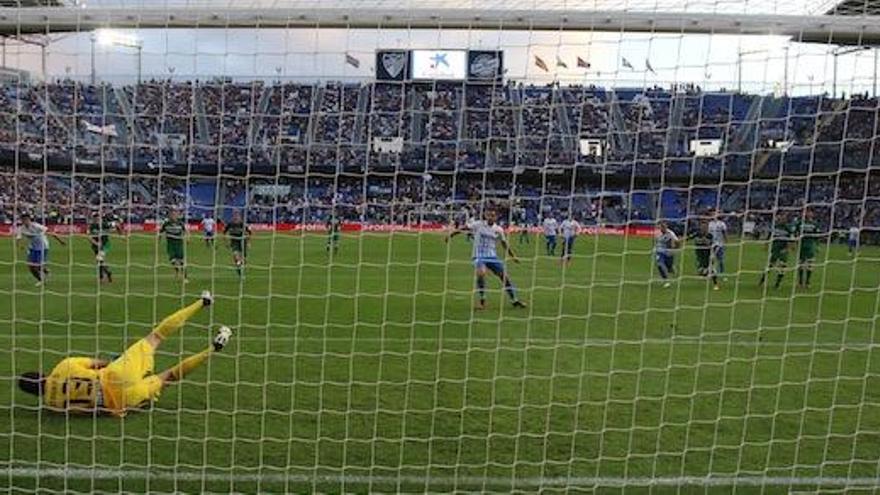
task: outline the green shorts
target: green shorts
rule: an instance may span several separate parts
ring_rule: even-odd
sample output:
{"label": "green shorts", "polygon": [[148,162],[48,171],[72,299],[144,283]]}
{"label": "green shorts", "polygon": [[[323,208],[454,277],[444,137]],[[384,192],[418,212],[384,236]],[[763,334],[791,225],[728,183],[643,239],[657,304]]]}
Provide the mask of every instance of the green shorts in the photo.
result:
{"label": "green shorts", "polygon": [[697,249],[696,252],[696,256],[697,268],[704,270],[709,268],[710,262],[710,251],[707,249]]}
{"label": "green shorts", "polygon": [[244,257],[248,256],[247,255],[247,244],[243,241],[232,241],[230,244],[230,248],[234,254],[239,254]]}
{"label": "green shorts", "polygon": [[99,252],[103,252],[105,255],[109,253],[111,246],[112,245],[108,242],[103,244],[104,245],[97,246],[93,244],[91,245],[93,252],[96,256]]}
{"label": "green shorts", "polygon": [[812,261],[816,258],[817,254],[817,250],[812,247],[807,248],[801,248],[799,251],[799,261],[802,263]]}
{"label": "green shorts", "polygon": [[166,249],[168,257],[170,262],[183,262],[185,258],[184,253],[184,248],[183,244],[167,243]]}
{"label": "green shorts", "polygon": [[788,251],[784,250],[772,249],[770,256],[770,265],[781,264],[787,264],[788,260]]}

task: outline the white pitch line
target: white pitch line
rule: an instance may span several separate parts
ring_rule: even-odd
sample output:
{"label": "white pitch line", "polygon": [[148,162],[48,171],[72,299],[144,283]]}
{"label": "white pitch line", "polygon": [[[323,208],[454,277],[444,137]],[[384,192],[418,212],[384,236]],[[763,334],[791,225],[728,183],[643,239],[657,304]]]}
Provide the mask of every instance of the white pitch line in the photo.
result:
{"label": "white pitch line", "polygon": [[[349,342],[353,343],[364,342],[390,343],[427,342],[463,342],[507,344],[514,343],[549,345],[555,344],[564,345],[579,345],[599,347],[652,345],[674,345],[754,347],[803,347],[824,349],[857,350],[868,350],[880,347],[880,343],[828,343],[801,341],[786,342],[778,341],[761,342],[739,341],[704,340],[686,338],[630,340],[600,339],[580,339],[540,337],[511,337],[503,334],[497,338],[489,337],[404,337],[324,337],[315,335],[287,336],[271,336],[267,334],[263,337],[237,335],[233,339],[248,342],[279,342],[302,341],[327,342]],[[104,335],[69,335],[51,334],[47,335],[29,334],[0,334],[0,339],[83,341],[95,341],[108,338],[128,339],[135,338],[133,333],[129,335],[122,334]],[[191,333],[174,338],[204,341],[209,335],[195,335]]]}
{"label": "white pitch line", "polygon": [[352,485],[387,485],[416,484],[425,486],[538,488],[543,487],[644,487],[659,486],[674,487],[697,486],[731,487],[736,486],[804,486],[839,487],[880,487],[880,478],[860,477],[787,477],[765,476],[710,476],[656,477],[522,477],[518,478],[469,476],[369,475],[281,473],[232,473],[202,472],[191,470],[157,470],[146,467],[142,470],[120,469],[5,467],[0,470],[0,476],[11,478],[62,478],[68,480],[115,480],[220,482],[298,483],[330,483]]}
{"label": "white pitch line", "polygon": [[[359,268],[360,264],[341,264],[327,265],[305,264],[287,266],[255,267],[245,275],[244,279],[239,278],[232,266],[191,266],[189,287],[216,282],[241,282],[245,286],[251,281],[258,280],[263,281],[271,277],[280,279],[287,275],[276,273],[269,274],[270,270],[289,270],[337,268],[342,269]],[[570,281],[563,283],[558,275],[538,275],[530,277],[536,283],[530,286],[522,286],[521,289],[532,290],[551,290],[565,288],[600,290],[609,285],[616,286],[621,283],[634,287],[658,287],[663,283],[662,279],[654,277],[642,278],[625,278],[610,276],[592,275],[583,283]],[[94,281],[90,286],[99,287],[95,273],[78,272],[55,273],[44,287],[46,292],[57,292],[67,286],[66,280],[85,280]],[[126,280],[134,281],[177,280],[177,276],[169,272],[171,267],[158,267],[155,273],[116,273],[116,286],[124,286]],[[673,284],[683,285],[690,288],[699,287],[709,287],[704,278],[696,275],[686,275],[673,281]],[[11,291],[18,291],[24,293],[40,293],[42,289],[33,287],[33,280],[29,274],[22,272],[16,278],[24,283],[25,288],[12,287]],[[821,294],[821,290],[814,293],[794,294],[784,290],[779,295],[767,294],[769,299],[787,298],[792,295],[811,296]],[[462,276],[470,276],[470,272],[440,277],[443,282],[455,281]],[[822,290],[844,293],[851,291],[854,287],[826,287]],[[102,286],[102,293],[116,295],[110,287]],[[7,276],[0,280],[5,282],[3,286],[11,286],[11,277]],[[741,277],[757,276],[760,272],[741,273]],[[872,291],[876,287],[856,287],[857,290]],[[323,282],[327,275],[321,272],[317,277]],[[541,281],[556,282],[548,285],[541,285]],[[340,277],[348,277],[348,274],[336,274]],[[322,294],[308,295],[312,297],[326,295]],[[728,285],[737,282],[732,278]],[[369,269],[380,265],[368,265]],[[412,269],[416,265],[404,265]],[[153,270],[144,267],[142,271]],[[463,293],[471,289],[461,289]],[[210,271],[209,275],[200,272]],[[739,283],[749,284],[748,280]]]}
{"label": "white pitch line", "polygon": [[[629,285],[659,285],[663,282],[660,278],[637,279],[624,279],[617,277],[590,276],[586,283],[569,282],[550,286],[538,286],[543,289],[555,288],[557,285],[574,286],[585,288],[602,283],[624,282]],[[236,281],[240,280],[233,267],[219,268],[210,275],[205,275],[197,272],[210,270],[210,267],[188,267],[194,273],[190,273],[190,286],[193,280],[198,280],[207,283],[213,280]],[[115,285],[124,285],[124,280],[172,280],[178,277],[172,273],[162,273],[150,274],[146,273],[130,274],[115,273]],[[81,280],[94,280],[97,287],[96,274],[75,272],[60,274],[54,272],[46,286],[50,288],[54,286],[64,285],[64,280],[70,279]],[[270,277],[268,268],[259,268],[247,273],[243,280],[245,284],[249,280],[263,280]],[[318,266],[300,265],[298,266],[273,267],[273,270],[297,270],[305,268],[325,269],[329,266]],[[697,282],[701,285],[709,287],[702,277],[688,276],[678,282]],[[558,276],[539,276],[533,278],[537,281],[560,281]],[[22,273],[16,278],[23,280],[32,285],[33,280],[29,274]],[[334,265],[329,268],[355,268],[360,265]],[[442,279],[456,280],[460,275],[452,274],[447,277],[438,277]],[[274,278],[278,278],[289,275],[275,273],[271,274]],[[460,276],[472,276],[469,271]],[[327,274],[321,273],[319,278],[324,279]],[[341,277],[349,276],[345,274],[336,274]],[[163,272],[171,269],[163,269],[158,270]],[[8,281],[13,277],[5,277]]]}

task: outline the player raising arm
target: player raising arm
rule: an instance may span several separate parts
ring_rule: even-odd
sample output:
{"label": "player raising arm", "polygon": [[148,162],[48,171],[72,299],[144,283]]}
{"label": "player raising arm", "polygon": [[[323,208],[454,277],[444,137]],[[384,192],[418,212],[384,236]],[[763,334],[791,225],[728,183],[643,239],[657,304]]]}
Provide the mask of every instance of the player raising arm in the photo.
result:
{"label": "player raising arm", "polygon": [[108,412],[121,417],[131,410],[143,407],[157,399],[165,387],[179,381],[227,344],[232,334],[228,327],[220,326],[210,347],[181,361],[177,365],[157,374],[153,373],[155,351],[165,339],[175,334],[191,316],[214,301],[210,292],[205,291],[199,300],[167,317],[144,338],[136,342],[119,357],[112,361],[108,361],[83,357],[69,357],[59,362],[47,376],[37,372],[28,372],[21,375],[18,381],[19,387],[22,391],[39,396],[42,404],[51,410],[83,413]]}
{"label": "player raising arm", "polygon": [[48,262],[49,246],[47,235],[52,237],[57,240],[60,244],[65,245],[64,240],[56,234],[48,231],[48,228],[41,224],[33,221],[30,215],[26,213],[21,215],[21,221],[22,223],[17,232],[17,239],[25,239],[28,244],[28,255],[27,262],[29,270],[36,280],[36,285],[39,286],[45,281],[49,274],[49,270],[46,264]]}
{"label": "player raising arm", "polygon": [[455,229],[447,236],[446,241],[463,232],[470,232],[473,236],[473,262],[475,269],[476,282],[479,299],[477,309],[484,309],[486,305],[485,288],[485,279],[489,270],[501,280],[513,306],[519,308],[527,307],[517,296],[516,288],[510,279],[505,269],[504,264],[497,256],[497,244],[500,243],[513,262],[518,263],[518,259],[510,247],[503,230],[497,223],[497,212],[492,209],[487,209],[484,215],[485,220],[471,220],[464,229]]}

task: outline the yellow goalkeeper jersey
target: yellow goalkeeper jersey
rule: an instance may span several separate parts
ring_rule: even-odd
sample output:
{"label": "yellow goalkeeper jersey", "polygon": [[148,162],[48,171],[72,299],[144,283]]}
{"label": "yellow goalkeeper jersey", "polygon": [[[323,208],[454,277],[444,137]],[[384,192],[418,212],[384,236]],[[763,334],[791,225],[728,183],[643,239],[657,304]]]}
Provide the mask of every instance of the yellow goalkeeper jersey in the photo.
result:
{"label": "yellow goalkeeper jersey", "polygon": [[75,409],[92,410],[98,406],[101,388],[101,381],[99,371],[94,368],[94,359],[82,357],[72,357],[65,359],[58,363],[46,379],[43,394],[44,403],[50,407],[60,409]]}

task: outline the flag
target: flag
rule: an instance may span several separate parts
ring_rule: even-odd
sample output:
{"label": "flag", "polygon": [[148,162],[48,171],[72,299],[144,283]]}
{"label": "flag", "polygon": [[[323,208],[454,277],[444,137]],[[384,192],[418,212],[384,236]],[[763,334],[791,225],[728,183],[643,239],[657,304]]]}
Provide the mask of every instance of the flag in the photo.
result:
{"label": "flag", "polygon": [[656,73],[652,66],[651,65],[649,59],[646,58],[645,63],[647,70],[653,74],[657,75],[656,74]]}
{"label": "flag", "polygon": [[539,56],[535,56],[535,65],[541,69],[546,72],[549,72],[549,69],[545,62]]}
{"label": "flag", "polygon": [[577,57],[577,67],[579,67],[589,69],[591,66],[591,64],[585,60],[580,57]]}
{"label": "flag", "polygon": [[622,63],[623,67],[630,69],[630,70],[634,70],[634,68],[630,62],[624,57],[622,59]]}
{"label": "flag", "polygon": [[559,57],[557,55],[556,67],[568,68],[567,64]]}
{"label": "flag", "polygon": [[360,64],[360,63],[359,59],[355,57],[348,53],[345,54],[346,63],[356,68],[359,68]]}

